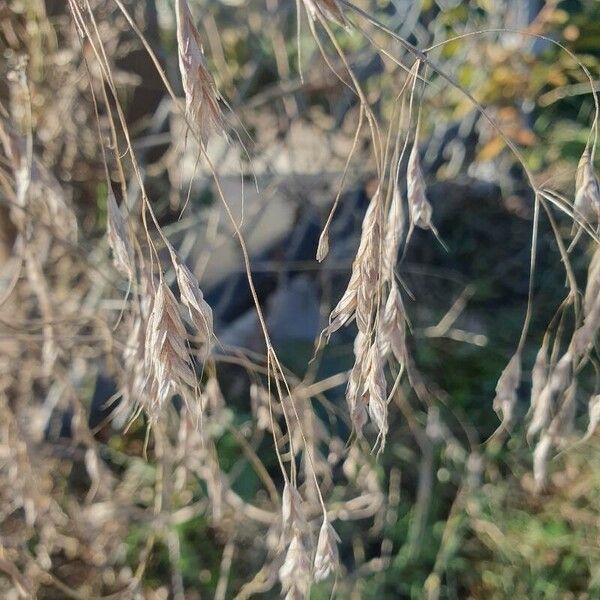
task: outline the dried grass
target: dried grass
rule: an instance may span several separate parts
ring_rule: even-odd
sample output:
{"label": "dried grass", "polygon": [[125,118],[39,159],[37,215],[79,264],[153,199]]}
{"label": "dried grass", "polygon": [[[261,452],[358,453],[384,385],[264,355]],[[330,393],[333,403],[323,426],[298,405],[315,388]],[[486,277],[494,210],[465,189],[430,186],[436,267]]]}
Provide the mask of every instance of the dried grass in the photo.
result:
{"label": "dried grass", "polygon": [[[96,173],[85,173],[92,182],[107,176],[107,238],[115,269],[129,281],[126,295],[113,274],[78,242],[78,224],[63,185],[32,148],[44,147],[44,138],[34,139],[33,120],[5,115],[0,119],[0,137],[6,159],[2,164],[2,190],[8,199],[26,277],[17,276],[13,287],[24,300],[19,315],[33,332],[41,331],[42,348],[18,340],[16,353],[5,359],[13,371],[27,360],[27,376],[10,375],[0,389],[0,410],[2,414],[3,518],[22,510],[24,526],[41,536],[35,558],[15,550],[35,539],[26,533],[6,554],[15,588],[31,595],[47,581],[70,597],[82,596],[52,576],[58,558],[83,548],[98,569],[115,560],[133,515],[150,524],[147,547],[140,555],[138,573],[124,573],[122,586],[115,575],[109,587],[118,594],[138,590],[155,542],[163,537],[168,547],[173,588],[184,594],[178,548],[169,530],[199,514],[206,514],[230,547],[235,535],[252,535],[266,560],[264,592],[279,580],[285,598],[308,598],[312,585],[342,571],[338,547],[341,542],[330,521],[373,518],[373,528],[383,531],[385,507],[378,471],[362,439],[369,422],[374,433],[370,451],[383,452],[389,431],[390,404],[393,399],[424,455],[421,498],[430,492],[434,450],[441,444],[456,457],[464,452],[439,414],[444,394],[423,383],[408,348],[409,322],[397,274],[398,254],[404,258],[414,227],[431,231],[439,240],[418,148],[423,91],[415,124],[412,109],[423,63],[456,88],[489,120],[484,108],[421,52],[355,7],[337,0],[304,0],[315,40],[328,68],[357,95],[360,115],[341,186],[361,137],[363,115],[369,123],[368,145],[377,186],[365,213],[348,285],[329,317],[325,338],[356,322],[353,369],[336,378],[331,387],[346,383],[347,410],[330,410],[342,422],[349,422],[358,440],[348,446],[313,406],[313,399],[330,409],[323,396],[328,384],[297,379],[283,367],[273,346],[255,286],[244,233],[224,194],[220,174],[206,148],[209,137],[225,130],[220,96],[203,51],[201,37],[185,0],[175,2],[177,48],[187,123],[200,148],[200,160],[238,240],[266,356],[217,352],[212,310],[205,299],[197,277],[178,254],[161,219],[157,200],[150,198],[147,169],[128,129],[115,65],[121,32],[106,25],[116,20],[109,7],[71,0],[68,6],[83,46],[73,44],[71,61],[82,53],[84,60],[70,86],[87,77],[92,101],[84,113],[93,143],[92,154],[103,156]],[[551,323],[533,366],[527,439],[534,441],[533,472],[538,492],[547,485],[551,452],[568,447],[574,435],[580,372],[596,358],[596,343],[600,322],[600,251],[592,234],[599,219],[600,191],[590,143],[578,164],[573,209],[558,194],[540,189],[512,141],[499,131],[530,180],[536,198],[532,245],[530,296],[521,342],[498,380],[493,405],[506,432],[515,426],[524,355],[523,346],[530,320],[539,209],[551,205],[576,218],[594,246],[581,310],[580,295],[559,230],[554,232],[571,288],[561,310],[573,308],[574,326],[565,339]],[[403,104],[410,89],[408,120],[392,117],[385,148],[376,116],[328,21],[350,28],[349,9],[401,45],[414,59],[397,101]],[[120,386],[110,401],[121,400],[119,411],[135,430],[141,412],[151,426],[139,454],[157,463],[151,470],[137,456],[124,458],[125,474],[119,482],[105,467],[94,434],[85,424],[86,408],[79,399],[87,382],[108,370]],[[42,458],[44,426],[34,442],[27,418],[35,410],[52,411],[63,400],[73,415],[73,437],[82,448],[78,459],[91,481],[84,494],[65,512],[56,498],[61,494],[53,470],[61,461]],[[251,421],[238,429],[218,381],[219,360],[240,365],[248,372]],[[221,464],[217,443],[226,431],[233,436],[245,461],[241,468],[252,467],[266,493],[249,500],[238,495],[232,482],[236,466],[227,473]],[[150,55],[176,108],[179,104],[161,65],[121,0],[115,4]],[[275,475],[260,461],[259,448],[265,434],[270,435],[280,472]],[[600,397],[594,393],[588,400],[587,439],[600,424]],[[341,75],[316,32],[317,23],[325,32],[345,70]],[[329,254],[332,211],[319,241],[317,261]],[[10,83],[22,97],[31,98],[24,70]],[[416,419],[411,392],[428,409],[426,426]],[[201,480],[205,497],[194,506],[189,481]],[[465,467],[471,482],[480,477],[481,457]],[[118,181],[127,213],[118,207],[111,180]],[[73,341],[94,336],[82,355]],[[412,143],[405,174],[399,170],[410,139]],[[353,19],[353,32],[376,44]],[[223,563],[223,582],[231,568],[231,552]],[[37,388],[45,389],[43,402],[33,406]],[[240,590],[241,597],[259,583],[257,577]],[[102,308],[104,301],[118,305],[114,315]],[[64,532],[75,522],[77,543]],[[177,394],[184,400],[180,409],[172,399]],[[139,516],[141,501],[152,507]],[[177,282],[178,298],[169,286]],[[283,485],[280,502],[276,482]]]}

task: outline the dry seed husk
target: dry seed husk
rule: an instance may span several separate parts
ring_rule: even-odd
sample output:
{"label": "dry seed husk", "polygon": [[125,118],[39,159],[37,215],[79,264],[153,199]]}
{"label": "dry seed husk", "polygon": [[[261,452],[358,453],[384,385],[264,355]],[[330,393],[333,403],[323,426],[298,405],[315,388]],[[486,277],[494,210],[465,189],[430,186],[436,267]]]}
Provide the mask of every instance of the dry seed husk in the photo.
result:
{"label": "dry seed husk", "polygon": [[379,323],[379,334],[378,339],[380,343],[380,350],[384,360],[391,352],[400,365],[404,365],[406,362],[407,351],[406,346],[406,314],[398,286],[394,282],[391,287],[384,309],[382,317]]}
{"label": "dry seed husk", "polygon": [[528,428],[527,437],[530,439],[546,427],[549,422],[558,399],[563,395],[571,383],[572,379],[572,366],[573,358],[570,352],[566,352],[549,375],[547,382],[542,391],[535,407],[531,422]]}
{"label": "dry seed husk", "polygon": [[405,221],[402,199],[398,186],[394,186],[392,197],[386,224],[384,249],[383,258],[383,274],[385,281],[394,282],[394,271],[400,247],[400,244],[404,233]]}
{"label": "dry seed husk", "polygon": [[186,113],[190,121],[204,141],[213,133],[223,132],[224,126],[221,110],[218,102],[219,94],[213,79],[206,65],[200,35],[193,21],[187,0],[175,0],[176,14],[177,38],[179,67],[186,100]]}
{"label": "dry seed husk", "polygon": [[305,514],[302,497],[295,486],[288,481],[285,484],[282,499],[282,530],[284,539],[288,538],[291,532],[296,531],[303,533],[308,529],[308,525]]}
{"label": "dry seed husk", "polygon": [[310,589],[311,577],[311,567],[308,553],[303,543],[301,535],[297,532],[295,532],[288,548],[284,562],[279,571],[279,578],[281,582],[282,590],[286,594],[286,598],[307,598]]}
{"label": "dry seed husk", "polygon": [[202,341],[209,345],[214,334],[213,333],[213,314],[210,305],[206,302],[200,289],[198,281],[191,271],[178,259],[176,262],[176,274],[180,295],[181,301],[188,309],[191,321],[198,332],[203,337]]}
{"label": "dry seed husk", "polygon": [[600,182],[595,174],[590,151],[586,148],[579,162],[576,175],[575,209],[580,216],[588,222],[593,224],[597,223],[600,215]]}
{"label": "dry seed husk", "polygon": [[588,407],[589,419],[589,423],[587,431],[584,439],[589,439],[594,433],[596,429],[600,424],[600,394],[597,394],[590,399]]}
{"label": "dry seed husk", "polygon": [[130,280],[134,278],[133,255],[133,250],[127,230],[125,221],[119,208],[112,190],[109,190],[107,198],[107,234],[108,242],[113,254],[113,262],[116,268],[119,272]]}
{"label": "dry seed husk", "polygon": [[425,182],[420,162],[417,142],[415,139],[409,158],[407,169],[407,198],[410,214],[411,224],[422,229],[432,229],[432,208],[427,198]]}
{"label": "dry seed husk", "polygon": [[157,394],[157,404],[160,409],[170,395],[176,390],[182,392],[185,386],[195,387],[196,381],[186,343],[186,331],[178,311],[177,301],[170,290],[163,281],[160,281],[154,298],[152,310],[147,324],[146,335],[146,353],[145,360],[147,370],[152,373],[151,390]]}
{"label": "dry seed husk", "polygon": [[517,400],[517,392],[521,379],[521,357],[520,352],[516,352],[511,359],[502,373],[496,385],[496,396],[493,403],[494,410],[501,416],[502,420],[503,426],[507,427],[512,423],[514,407]]}
{"label": "dry seed husk", "polygon": [[338,544],[340,539],[336,531],[326,518],[324,518],[319,534],[314,562],[314,577],[317,582],[324,580],[333,572],[337,570],[339,566]]}

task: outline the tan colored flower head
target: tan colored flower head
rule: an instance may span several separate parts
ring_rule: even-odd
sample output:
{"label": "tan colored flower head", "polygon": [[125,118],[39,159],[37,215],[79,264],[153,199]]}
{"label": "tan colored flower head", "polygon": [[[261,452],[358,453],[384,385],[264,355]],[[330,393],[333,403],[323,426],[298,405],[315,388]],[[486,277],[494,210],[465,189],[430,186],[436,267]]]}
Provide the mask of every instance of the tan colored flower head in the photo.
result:
{"label": "tan colored flower head", "polygon": [[314,579],[318,582],[327,578],[330,574],[338,569],[339,563],[338,545],[340,538],[327,518],[324,518],[319,534],[314,562]]}
{"label": "tan colored flower head", "polygon": [[112,190],[109,190],[107,198],[107,234],[108,242],[113,254],[113,262],[116,268],[119,272],[130,280],[134,278],[133,255],[133,250],[127,230],[125,221],[119,208]]}
{"label": "tan colored flower head", "polygon": [[576,175],[576,184],[575,207],[579,217],[592,224],[598,223],[600,215],[600,182],[594,171],[594,167],[589,149],[586,148],[579,162]]}
{"label": "tan colored flower head", "polygon": [[186,0],[175,0],[179,67],[186,100],[186,114],[192,125],[204,141],[213,133],[223,132],[224,127],[222,113],[218,102],[219,96],[216,86],[206,64],[199,33],[194,23]]}

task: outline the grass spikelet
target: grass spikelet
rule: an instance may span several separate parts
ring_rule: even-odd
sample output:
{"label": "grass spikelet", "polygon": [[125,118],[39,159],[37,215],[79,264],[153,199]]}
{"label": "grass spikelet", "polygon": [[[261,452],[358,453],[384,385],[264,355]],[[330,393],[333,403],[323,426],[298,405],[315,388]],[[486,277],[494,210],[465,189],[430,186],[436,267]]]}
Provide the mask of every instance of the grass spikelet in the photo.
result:
{"label": "grass spikelet", "polygon": [[594,433],[596,429],[600,424],[600,393],[590,398],[588,407],[589,421],[588,427],[584,439],[585,440],[589,439]]}
{"label": "grass spikelet", "polygon": [[186,114],[204,141],[213,133],[222,132],[224,128],[223,117],[218,102],[219,94],[211,74],[207,68],[199,32],[195,26],[186,0],[175,0],[179,67],[186,100]]}
{"label": "grass spikelet", "polygon": [[593,224],[598,222],[600,215],[600,181],[595,173],[589,148],[586,148],[579,162],[576,175],[576,183],[575,208],[579,215],[588,222]]}
{"label": "grass spikelet", "polygon": [[421,166],[417,142],[415,139],[409,158],[407,168],[407,199],[409,210],[411,228],[418,227],[425,230],[430,230],[443,247],[447,249],[432,221],[433,209],[427,197],[425,181]]}
{"label": "grass spikelet", "polygon": [[136,317],[131,324],[131,329],[127,338],[123,354],[123,359],[125,374],[124,384],[122,389],[124,401],[124,410],[129,411],[132,415],[143,399],[147,378],[146,368],[144,357],[144,334],[141,318]]}
{"label": "grass spikelet", "polygon": [[585,317],[583,324],[574,332],[571,345],[573,353],[576,358],[580,358],[593,346],[600,324],[600,296],[598,296],[591,308],[589,313]]}
{"label": "grass spikelet", "polygon": [[391,353],[392,353],[400,365],[405,364],[407,352],[406,347],[406,314],[399,289],[395,282],[393,282],[384,308],[383,315],[379,323],[379,334],[378,338],[380,346],[380,351],[384,359]]}
{"label": "grass spikelet", "polygon": [[175,264],[176,276],[179,289],[181,302],[187,307],[192,323],[202,338],[202,342],[209,347],[214,336],[213,329],[213,314],[210,305],[205,301],[196,278],[190,270],[177,258]]}
{"label": "grass spikelet", "polygon": [[282,588],[282,592],[286,594],[284,598],[291,600],[303,600],[307,598],[310,590],[311,576],[311,567],[308,553],[302,541],[300,533],[296,532],[293,536],[290,544],[283,564],[279,571],[279,576]]}
{"label": "grass spikelet", "polygon": [[320,235],[316,255],[316,261],[321,262],[325,259],[329,252],[329,233],[328,228],[325,228]]}
{"label": "grass spikelet", "polygon": [[346,398],[348,405],[350,417],[353,429],[358,437],[362,437],[362,431],[368,420],[367,405],[367,400],[365,396],[363,387],[364,381],[364,371],[365,367],[368,363],[369,345],[369,341],[368,337],[359,331],[354,341],[354,351],[355,359],[354,364],[349,376],[346,392]]}
{"label": "grass spikelet", "polygon": [[351,278],[346,290],[338,303],[331,313],[328,326],[324,334],[329,335],[348,323],[356,316],[359,331],[368,332],[372,314],[374,293],[380,283],[379,270],[379,260],[381,236],[381,195],[378,189],[372,198],[363,220],[360,243],[352,268]]}
{"label": "grass spikelet", "polygon": [[517,399],[517,392],[521,379],[521,356],[520,352],[516,352],[510,360],[500,376],[496,386],[496,396],[493,402],[493,409],[501,416],[503,428],[508,428],[512,422],[514,409]]}
{"label": "grass spikelet", "polygon": [[392,282],[394,278],[394,271],[403,234],[405,225],[405,216],[403,208],[402,199],[398,186],[394,186],[393,192],[386,225],[385,240],[383,251],[383,275],[385,280]]}
{"label": "grass spikelet", "polygon": [[550,375],[536,403],[531,422],[527,431],[527,438],[530,439],[547,426],[551,416],[553,408],[571,382],[572,364],[572,355],[568,352],[563,355]]}
{"label": "grass spikelet", "polygon": [[534,365],[532,369],[531,378],[532,382],[530,402],[530,411],[535,411],[538,401],[547,381],[548,372],[547,355],[547,339],[545,336],[542,345],[538,351]]}
{"label": "grass spikelet", "polygon": [[426,191],[425,182],[419,158],[418,145],[415,139],[409,158],[407,169],[407,197],[410,214],[411,224],[422,229],[431,229],[432,208],[427,198]]}
{"label": "grass spikelet", "polygon": [[338,544],[340,539],[335,530],[325,516],[319,534],[314,562],[314,579],[318,582],[325,579],[339,568],[339,561]]}
{"label": "grass spikelet", "polygon": [[600,247],[597,247],[592,257],[588,271],[587,280],[584,297],[584,313],[586,316],[590,313],[600,294]]}
{"label": "grass spikelet", "polygon": [[159,411],[172,393],[176,390],[182,392],[185,384],[193,388],[196,382],[189,355],[186,345],[186,331],[178,311],[177,301],[165,283],[161,280],[158,285],[146,331],[146,366],[153,373]]}
{"label": "grass spikelet", "polygon": [[366,377],[365,388],[368,395],[368,409],[369,415],[378,430],[378,452],[383,451],[388,428],[387,417],[387,405],[386,382],[383,366],[383,360],[377,343],[373,343],[369,352],[369,365]]}
{"label": "grass spikelet", "polygon": [[295,531],[304,534],[308,527],[303,505],[303,501],[297,489],[289,480],[285,485],[282,497],[282,534],[284,540],[289,539],[289,535]]}
{"label": "grass spikelet", "polygon": [[549,427],[549,432],[552,436],[554,445],[563,446],[566,444],[568,436],[571,434],[574,428],[574,422],[576,411],[576,401],[577,383],[574,379],[566,390],[560,408],[552,420]]}
{"label": "grass spikelet", "polygon": [[552,446],[552,437],[548,434],[544,434],[535,447],[533,455],[533,472],[536,492],[540,492],[545,487],[547,476],[547,467],[548,459]]}
{"label": "grass spikelet", "polygon": [[125,220],[117,204],[112,190],[109,190],[107,197],[107,234],[108,242],[113,254],[113,262],[116,269],[130,281],[133,279],[134,275],[133,256],[134,256],[130,238],[127,232]]}

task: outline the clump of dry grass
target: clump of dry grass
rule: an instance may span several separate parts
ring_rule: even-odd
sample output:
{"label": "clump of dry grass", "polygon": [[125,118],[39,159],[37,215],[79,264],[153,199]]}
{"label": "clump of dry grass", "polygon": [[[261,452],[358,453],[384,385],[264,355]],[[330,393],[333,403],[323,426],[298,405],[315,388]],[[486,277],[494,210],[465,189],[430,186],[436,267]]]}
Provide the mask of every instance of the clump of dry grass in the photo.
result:
{"label": "clump of dry grass", "polygon": [[[41,362],[53,384],[44,402],[65,394],[74,416],[76,438],[85,447],[81,461],[92,482],[73,521],[104,532],[101,542],[85,541],[104,558],[118,554],[106,532],[125,529],[126,518],[119,515],[111,530],[112,509],[102,513],[107,494],[116,493],[131,514],[144,489],[152,488],[151,533],[137,572],[111,581],[110,590],[138,594],[146,563],[157,538],[167,541],[174,589],[182,590],[178,550],[167,529],[189,514],[210,512],[211,522],[231,538],[249,525],[261,540],[270,586],[278,579],[286,598],[308,598],[312,585],[342,571],[338,548],[339,538],[332,524],[336,519],[378,518],[385,506],[377,472],[361,438],[346,449],[344,440],[332,433],[311,403],[323,393],[319,385],[297,380],[282,366],[272,343],[255,286],[244,234],[225,196],[220,174],[206,148],[210,136],[222,134],[225,124],[218,91],[204,55],[202,39],[185,0],[175,1],[178,62],[185,99],[185,119],[200,146],[200,158],[238,241],[265,348],[265,357],[231,354],[249,372],[251,408],[254,418],[243,433],[234,426],[217,378],[218,359],[212,312],[195,274],[175,250],[146,181],[148,177],[130,133],[113,70],[119,36],[97,21],[98,8],[88,1],[68,3],[75,29],[82,40],[81,78],[88,80],[99,147],[109,186],[106,201],[107,237],[115,269],[129,281],[126,294],[103,266],[87,264],[71,276],[60,276],[66,258],[56,257],[56,272],[43,270],[58,246],[76,247],[78,224],[61,185],[33,151],[32,122],[15,129],[2,117],[0,135],[11,174],[7,186],[27,277],[27,312],[38,315],[45,347],[33,363]],[[327,66],[358,97],[360,116],[346,168],[362,134],[363,115],[367,121],[377,188],[365,213],[348,285],[330,315],[325,338],[356,322],[353,368],[331,386],[346,383],[347,411],[341,411],[359,439],[371,420],[376,437],[371,450],[384,451],[391,400],[397,401],[425,449],[450,435],[431,406],[424,432],[397,391],[404,371],[419,400],[429,405],[434,396],[421,381],[406,344],[410,331],[396,266],[416,227],[431,231],[439,240],[418,148],[422,94],[416,124],[412,119],[417,83],[428,84],[422,64],[450,80],[425,54],[369,18],[369,24],[395,39],[412,57],[412,67],[394,63],[408,73],[397,101],[403,105],[409,92],[409,118],[393,117],[384,143],[373,109],[327,21],[349,27],[348,3],[331,0],[304,0],[313,34]],[[573,435],[579,371],[590,361],[600,324],[600,250],[596,247],[590,264],[582,311],[562,238],[556,234],[571,288],[563,309],[572,304],[576,325],[566,349],[558,334],[549,328],[533,368],[528,439],[537,441],[533,454],[534,480],[541,491],[547,478],[547,465],[553,449],[564,448]],[[39,450],[24,429],[22,399],[47,381],[34,375],[12,407],[5,389],[0,390],[1,410],[7,419],[3,442],[14,465],[5,479],[11,511],[23,509],[28,528],[48,519],[46,547],[35,559],[35,584],[21,584],[32,563],[25,560],[13,573],[14,581],[29,592],[51,572],[57,556],[68,548],[61,530],[66,520],[53,501],[47,503],[34,484],[39,477],[50,490],[55,484],[35,465]],[[142,455],[150,449],[159,466],[150,485],[135,460],[128,468],[126,481],[120,488],[102,466],[75,387],[100,372],[103,360],[121,384],[117,394],[133,428],[142,411],[150,425]],[[593,147],[587,148],[578,167],[574,205],[531,183],[536,196],[531,275],[533,281],[538,211],[550,202],[581,222],[583,233],[597,244],[593,229],[598,220],[599,186],[593,163]],[[255,502],[240,498],[221,464],[216,442],[225,430],[235,438],[261,483],[263,495]],[[522,381],[522,341],[498,381],[494,403],[506,431],[514,424],[518,389]],[[264,434],[270,435],[280,472],[281,498],[272,474],[261,464],[257,450]],[[101,348],[80,358],[62,338],[89,336],[92,330]],[[207,506],[175,506],[180,498],[191,499],[188,482],[195,477],[206,487]],[[589,398],[589,437],[600,422],[599,396]],[[163,69],[141,34],[139,42],[149,53],[177,108],[178,104]],[[343,69],[337,69],[315,30],[322,26]],[[79,290],[66,311],[56,283]],[[329,252],[328,219],[316,257],[321,262]],[[78,326],[60,336],[56,324],[84,319],[89,330]],[[108,316],[99,308],[108,294],[119,309]],[[115,5],[138,36],[137,25],[120,0]],[[405,173],[400,169],[410,139],[412,144]],[[120,186],[121,210],[113,191],[113,179]],[[465,90],[454,84],[483,114],[487,114]],[[17,77],[11,85],[28,88],[26,79]],[[181,395],[184,407],[175,410],[174,395]],[[251,595],[253,579],[239,591]],[[34,355],[37,349],[25,348],[23,356]],[[357,26],[353,34],[370,35]],[[344,495],[334,488],[341,479]],[[110,293],[99,281],[109,280]]]}

